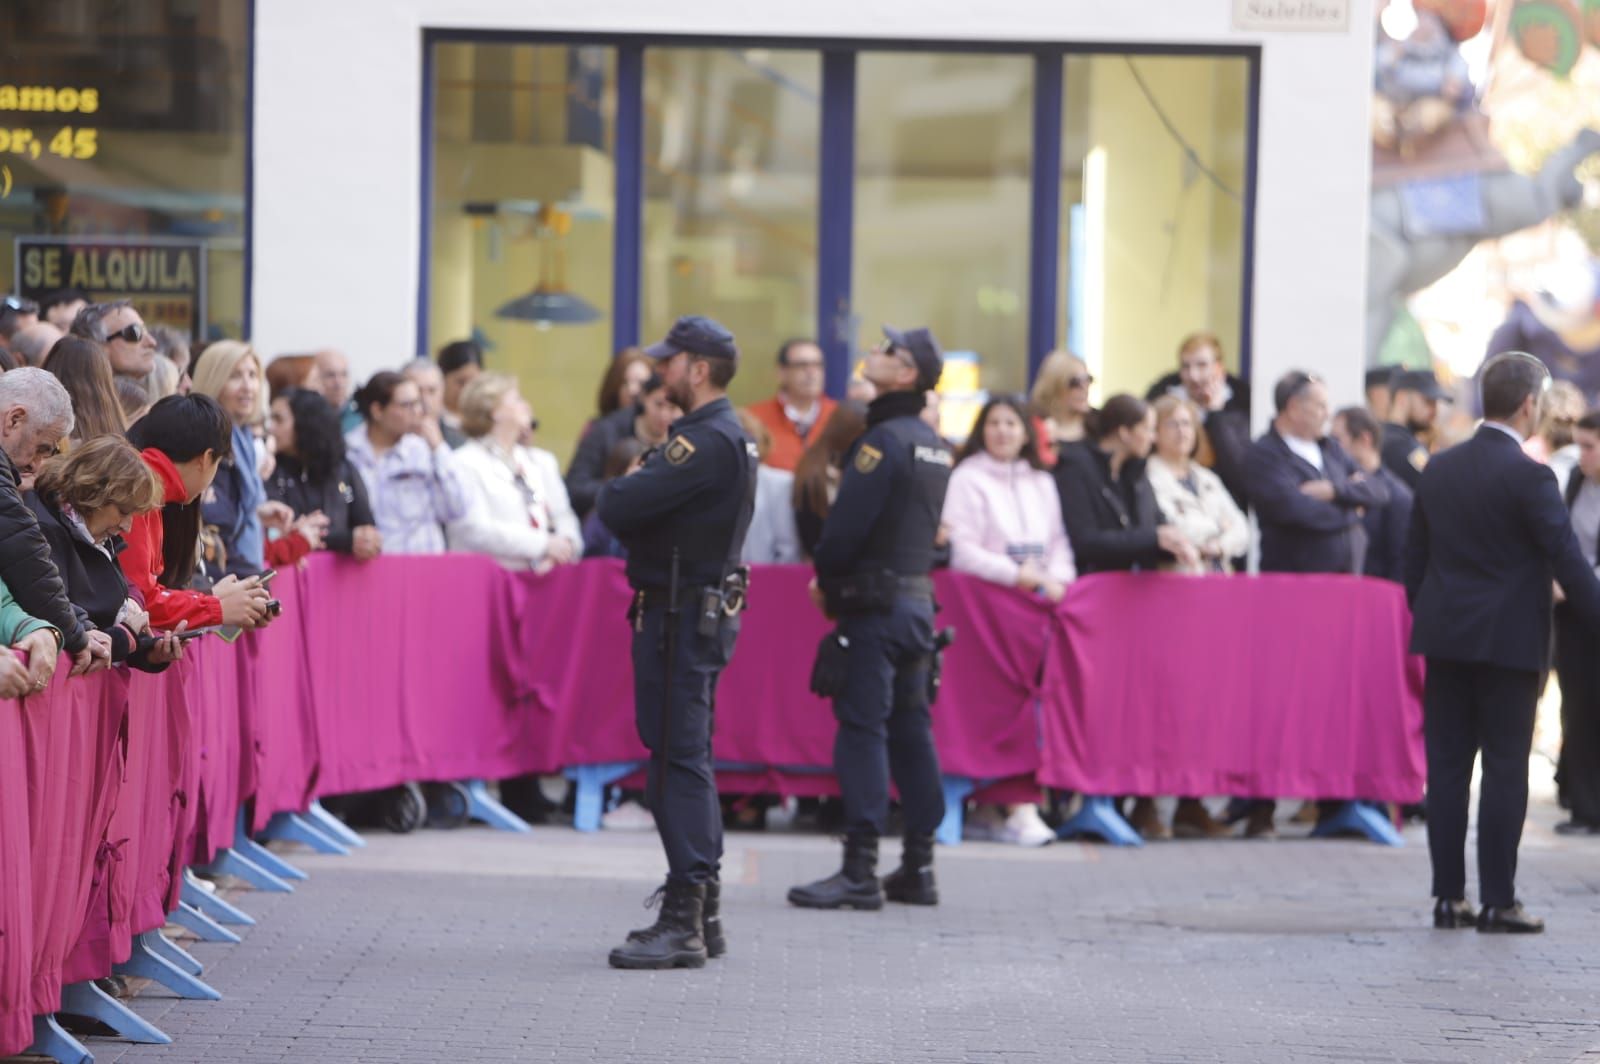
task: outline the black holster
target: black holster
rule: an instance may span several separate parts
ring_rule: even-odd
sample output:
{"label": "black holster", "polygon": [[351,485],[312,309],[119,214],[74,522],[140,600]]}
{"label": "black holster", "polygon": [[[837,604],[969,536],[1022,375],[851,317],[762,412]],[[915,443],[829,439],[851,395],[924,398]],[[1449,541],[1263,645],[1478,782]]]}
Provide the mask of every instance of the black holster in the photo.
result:
{"label": "black holster", "polygon": [[830,699],[836,698],[843,693],[848,675],[848,657],[849,639],[837,630],[829,632],[819,643],[810,678],[810,690],[819,697]]}
{"label": "black holster", "polygon": [[935,702],[941,688],[945,651],[955,640],[956,631],[954,627],[946,627],[935,633],[933,649],[930,657],[927,681],[927,699],[930,706]]}

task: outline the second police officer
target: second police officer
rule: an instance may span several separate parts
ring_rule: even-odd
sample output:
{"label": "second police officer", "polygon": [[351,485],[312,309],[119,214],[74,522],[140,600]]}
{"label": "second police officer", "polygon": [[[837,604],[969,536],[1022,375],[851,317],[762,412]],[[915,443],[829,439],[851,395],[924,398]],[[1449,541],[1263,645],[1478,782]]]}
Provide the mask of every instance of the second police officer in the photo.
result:
{"label": "second police officer", "polygon": [[[952,456],[934,429],[921,420],[926,391],[935,387],[942,372],[942,353],[933,335],[924,327],[901,332],[885,326],[886,340],[867,354],[865,376],[879,391],[868,410],[868,428],[847,458],[843,478],[814,555],[817,588],[838,628],[820,648],[812,689],[832,699],[838,727],[833,760],[841,791],[846,832],[842,870],[828,878],[790,889],[787,899],[796,906],[821,909],[880,909],[885,900],[928,905],[938,902],[932,869],[934,832],[944,816],[944,795],[929,713],[929,681],[936,651],[931,571]],[[905,833],[901,866],[880,884],[876,874],[879,838],[886,828],[891,777],[901,799]]]}
{"label": "second police officer", "polygon": [[739,360],[732,335],[716,321],[694,316],[679,318],[663,341],[645,350],[655,360],[668,395],[683,411],[664,445],[650,453],[634,471],[607,484],[596,501],[600,520],[628,549],[627,576],[635,595],[630,612],[637,730],[649,752],[648,794],[669,867],[656,924],[632,934],[608,956],[612,967],[639,969],[698,967],[726,950],[720,917],[719,867],[723,849],[721,812],[712,768],[711,739],[716,684],[733,653],[748,576],[738,563],[754,505],[757,451],[738,423],[725,391]]}

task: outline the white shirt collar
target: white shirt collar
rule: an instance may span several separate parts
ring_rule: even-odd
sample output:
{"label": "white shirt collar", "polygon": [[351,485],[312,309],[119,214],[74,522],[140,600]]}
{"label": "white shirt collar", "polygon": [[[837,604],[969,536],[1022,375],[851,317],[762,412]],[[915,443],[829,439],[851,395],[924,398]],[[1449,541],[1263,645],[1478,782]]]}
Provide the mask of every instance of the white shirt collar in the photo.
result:
{"label": "white shirt collar", "polygon": [[1291,451],[1321,472],[1324,467],[1323,457],[1319,442],[1286,435],[1282,437]]}
{"label": "white shirt collar", "polygon": [[1525,442],[1525,438],[1513,428],[1506,424],[1501,422],[1489,420],[1483,420],[1482,426],[1493,428],[1509,436],[1521,446]]}

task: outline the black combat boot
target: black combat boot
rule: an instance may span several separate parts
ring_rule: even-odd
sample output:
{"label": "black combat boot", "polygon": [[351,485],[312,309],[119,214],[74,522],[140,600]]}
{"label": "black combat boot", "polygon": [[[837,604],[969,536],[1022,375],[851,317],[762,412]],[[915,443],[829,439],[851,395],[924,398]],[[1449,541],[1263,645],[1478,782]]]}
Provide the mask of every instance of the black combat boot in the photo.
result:
{"label": "black combat boot", "polygon": [[822,909],[851,908],[861,910],[877,910],[883,907],[883,895],[875,873],[878,847],[877,835],[859,833],[848,836],[845,843],[842,869],[834,875],[812,883],[791,888],[788,894],[789,902],[799,907]]}
{"label": "black combat boot", "polygon": [[628,969],[663,969],[679,967],[697,968],[705,966],[707,955],[701,931],[706,886],[669,879],[662,891],[662,901],[657,921],[652,927],[630,934],[623,945],[611,951],[608,961],[612,967]]}
{"label": "black combat boot", "polygon": [[708,957],[713,958],[721,957],[728,950],[720,914],[720,879],[714,878],[707,883],[703,911],[703,937]]}
{"label": "black combat boot", "polygon": [[882,889],[885,897],[890,901],[907,904],[932,906],[938,904],[938,894],[933,869],[933,854],[934,840],[931,834],[907,833],[904,839],[901,862],[898,868],[882,880]]}

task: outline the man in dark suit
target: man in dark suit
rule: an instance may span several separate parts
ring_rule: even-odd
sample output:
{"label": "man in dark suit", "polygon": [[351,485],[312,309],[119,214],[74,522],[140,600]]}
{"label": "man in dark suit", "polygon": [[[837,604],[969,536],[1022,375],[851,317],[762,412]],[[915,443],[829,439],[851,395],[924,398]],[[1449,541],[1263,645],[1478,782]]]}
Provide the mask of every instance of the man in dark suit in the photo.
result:
{"label": "man in dark suit", "polygon": [[[1596,633],[1566,602],[1555,608],[1555,667],[1560,686],[1562,744],[1557,776],[1564,802],[1572,814],[1569,820],[1555,826],[1557,834],[1600,837],[1600,654],[1596,654]],[[1591,412],[1576,422],[1574,433],[1578,456],[1564,490],[1574,532],[1586,561],[1592,566],[1600,560],[1600,412]]]}
{"label": "man in dark suit", "polygon": [[[1437,928],[1475,926],[1482,932],[1537,933],[1544,923],[1526,912],[1513,892],[1517,855],[1527,804],[1527,771],[1541,672],[1549,658],[1553,581],[1563,588],[1569,609],[1592,625],[1600,625],[1600,584],[1582,554],[1553,473],[1524,455],[1521,444],[1539,422],[1541,399],[1551,380],[1545,365],[1525,353],[1507,353],[1490,358],[1479,375],[1485,422],[1471,439],[1432,458],[1419,482],[1407,546],[1405,585],[1413,612],[1412,652],[1427,657],[1424,716],[1428,771],[1426,804]],[[1476,914],[1465,900],[1465,849],[1471,769],[1480,749],[1484,758],[1478,820],[1478,861],[1482,911]]]}
{"label": "man in dark suit", "polygon": [[1378,423],[1365,407],[1350,407],[1336,413],[1333,422],[1333,436],[1359,469],[1370,479],[1381,482],[1388,491],[1390,501],[1387,506],[1368,508],[1362,517],[1369,543],[1362,574],[1398,583],[1403,583],[1404,556],[1406,536],[1413,504],[1413,494],[1409,488],[1383,466],[1379,448],[1381,433]]}
{"label": "man in dark suit", "polygon": [[1382,483],[1364,476],[1337,442],[1326,435],[1330,405],[1324,384],[1315,377],[1298,371],[1286,375],[1274,388],[1277,415],[1270,429],[1253,445],[1245,465],[1261,534],[1260,568],[1264,572],[1362,573],[1367,538],[1362,522],[1362,509],[1386,506],[1389,494]]}

